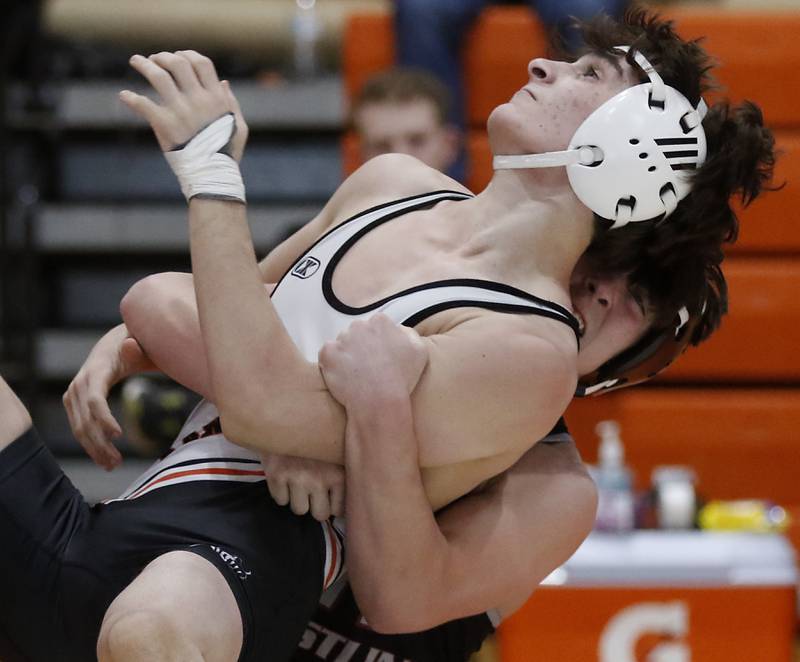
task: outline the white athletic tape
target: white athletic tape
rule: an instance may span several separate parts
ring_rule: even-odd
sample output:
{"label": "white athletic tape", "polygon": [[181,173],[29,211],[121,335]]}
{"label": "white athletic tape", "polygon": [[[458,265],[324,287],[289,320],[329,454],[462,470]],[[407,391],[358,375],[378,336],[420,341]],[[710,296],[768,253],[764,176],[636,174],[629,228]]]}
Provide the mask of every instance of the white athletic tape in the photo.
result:
{"label": "white athletic tape", "polygon": [[199,132],[181,149],[163,153],[166,159],[178,179],[182,191],[187,200],[199,195],[206,197],[246,202],[244,184],[238,164],[232,157],[219,151],[228,144],[235,130],[235,118],[231,112],[216,120]]}

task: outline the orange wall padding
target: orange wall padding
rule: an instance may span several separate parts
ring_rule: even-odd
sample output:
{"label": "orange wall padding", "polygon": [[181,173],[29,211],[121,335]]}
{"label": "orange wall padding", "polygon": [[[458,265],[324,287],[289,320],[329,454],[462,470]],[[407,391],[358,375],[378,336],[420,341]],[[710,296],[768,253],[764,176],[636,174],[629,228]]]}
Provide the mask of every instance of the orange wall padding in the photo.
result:
{"label": "orange wall padding", "polygon": [[720,64],[716,75],[723,87],[723,92],[734,100],[753,99],[764,109],[766,121],[772,127],[798,127],[797,109],[800,105],[800,86],[797,81],[800,68],[800,51],[797,46],[800,33],[800,15],[797,11],[771,12],[694,9],[687,6],[667,11],[663,14],[674,18],[679,33],[685,38],[704,38],[703,45]]}
{"label": "orange wall padding", "polygon": [[730,311],[723,319],[721,327],[708,341],[695,348],[691,348],[659,377],[659,381],[800,383],[800,260],[790,257],[745,257],[737,256],[724,260],[723,269],[729,285]]}
{"label": "orange wall padding", "polygon": [[800,462],[800,446],[797,442],[797,431],[800,427],[800,392],[795,389],[763,388],[724,389],[686,388],[679,389],[640,387],[596,397],[575,400],[567,412],[568,425],[577,442],[584,460],[594,462],[597,456],[597,437],[593,429],[598,421],[609,418],[619,421],[628,460],[636,472],[638,485],[642,488],[648,487],[652,470],[656,465],[671,464],[691,465],[698,474],[700,492],[710,498],[769,498],[787,506],[800,502],[797,473]]}

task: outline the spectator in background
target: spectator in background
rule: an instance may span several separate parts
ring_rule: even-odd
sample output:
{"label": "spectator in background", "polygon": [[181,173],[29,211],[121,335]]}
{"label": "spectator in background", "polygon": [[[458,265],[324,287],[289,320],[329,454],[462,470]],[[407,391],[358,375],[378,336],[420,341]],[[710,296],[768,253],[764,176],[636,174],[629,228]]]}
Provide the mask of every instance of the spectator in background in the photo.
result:
{"label": "spectator in background", "polygon": [[429,166],[446,172],[454,162],[457,156],[462,135],[457,126],[447,121],[450,110],[450,95],[446,87],[432,75],[422,70],[395,68],[376,75],[367,80],[354,100],[351,114],[352,124],[359,138],[361,160],[365,161],[384,153],[401,153],[413,156]]}
{"label": "spectator in background", "polygon": [[[460,56],[464,35],[483,9],[490,4],[521,4],[522,2],[487,0],[395,0],[395,25],[398,63],[402,66],[418,68],[432,73],[448,87],[452,99],[449,120],[463,132],[465,125],[465,98],[460,63]],[[524,0],[536,13],[548,29],[572,52],[581,46],[580,33],[571,26],[571,18],[585,20],[602,13],[621,18],[630,0]],[[457,159],[448,174],[461,182],[465,182],[467,165],[465,152],[460,149]]]}

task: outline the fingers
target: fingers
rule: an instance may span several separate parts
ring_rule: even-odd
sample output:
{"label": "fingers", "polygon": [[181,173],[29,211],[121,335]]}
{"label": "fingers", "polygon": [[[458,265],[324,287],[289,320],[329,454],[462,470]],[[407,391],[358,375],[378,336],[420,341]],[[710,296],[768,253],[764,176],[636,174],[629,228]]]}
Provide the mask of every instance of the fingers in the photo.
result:
{"label": "fingers", "polygon": [[310,506],[310,493],[304,489],[290,489],[289,502],[290,507],[293,513],[297,515],[304,515],[309,512]]}
{"label": "fingers", "polygon": [[113,416],[106,400],[102,398],[93,398],[88,401],[89,412],[92,420],[96,422],[98,431],[102,433],[105,439],[109,439],[119,437],[122,433],[121,427]]}
{"label": "fingers", "polygon": [[118,423],[111,413],[105,399],[91,393],[89,386],[76,378],[63,396],[63,402],[73,434],[89,456],[96,464],[110,470],[119,465],[122,460],[120,453],[111,443],[111,439],[119,437],[122,431]]}
{"label": "fingers", "polygon": [[178,53],[162,52],[148,56],[148,60],[155,63],[170,74],[173,81],[179,89],[185,92],[191,93],[199,90],[201,86],[201,82],[197,74],[190,61]]}
{"label": "fingers", "polygon": [[124,90],[119,93],[120,100],[136,114],[143,118],[151,124],[158,122],[161,118],[161,110],[160,106],[145,96],[128,90]]}
{"label": "fingers", "polygon": [[344,493],[345,481],[343,467],[313,460],[264,453],[261,457],[270,493],[275,502],[280,505],[288,505],[295,515],[305,515],[309,512],[317,520],[324,521],[334,514],[342,512],[344,507]]}
{"label": "fingers", "polygon": [[173,102],[179,95],[179,91],[176,85],[175,80],[169,70],[159,65],[153,58],[158,56],[153,56],[146,58],[138,54],[132,56],[129,61],[132,67],[144,77],[162,98],[165,102]]}
{"label": "fingers", "polygon": [[268,489],[273,499],[278,505],[285,506],[289,504],[289,488],[288,484],[285,480],[273,478],[268,475],[267,478]]}
{"label": "fingers", "polygon": [[309,498],[310,504],[310,512],[313,518],[319,521],[324,521],[330,518],[332,513],[332,510],[328,492],[315,492],[317,491],[311,493]]}
{"label": "fingers", "polygon": [[211,59],[193,50],[184,50],[175,52],[175,55],[180,56],[191,65],[197,78],[204,87],[209,89],[219,84],[219,79],[214,65]]}

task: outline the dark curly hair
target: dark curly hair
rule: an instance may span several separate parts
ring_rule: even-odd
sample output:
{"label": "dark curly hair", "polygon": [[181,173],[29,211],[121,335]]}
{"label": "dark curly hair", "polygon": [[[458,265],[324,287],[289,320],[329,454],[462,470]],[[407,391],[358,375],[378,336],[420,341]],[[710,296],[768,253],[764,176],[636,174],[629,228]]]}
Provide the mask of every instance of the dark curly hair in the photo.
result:
{"label": "dark curly hair", "polygon": [[[755,103],[746,101],[736,107],[724,100],[711,106],[703,122],[707,143],[707,159],[694,173],[691,193],[681,201],[668,219],[654,219],[650,222],[632,223],[609,232],[610,221],[597,217],[597,232],[586,254],[593,268],[605,274],[626,274],[633,286],[645,291],[655,314],[655,324],[665,326],[673,320],[677,311],[684,305],[694,315],[702,316],[692,339],[694,345],[704,340],[719,326],[722,316],[727,310],[727,287],[721,268],[724,244],[735,241],[738,233],[738,219],[731,206],[731,199],[738,195],[745,207],[769,185],[775,160],[774,137],[764,123],[762,113]],[[716,85],[711,77],[712,61],[697,40],[683,41],[675,31],[673,23],[641,8],[631,8],[621,23],[603,15],[578,25],[586,45],[584,51],[617,58],[616,45],[631,45],[625,60],[646,79],[633,58],[635,51],[642,51],[667,84],[682,92],[694,105]]]}

